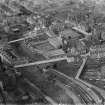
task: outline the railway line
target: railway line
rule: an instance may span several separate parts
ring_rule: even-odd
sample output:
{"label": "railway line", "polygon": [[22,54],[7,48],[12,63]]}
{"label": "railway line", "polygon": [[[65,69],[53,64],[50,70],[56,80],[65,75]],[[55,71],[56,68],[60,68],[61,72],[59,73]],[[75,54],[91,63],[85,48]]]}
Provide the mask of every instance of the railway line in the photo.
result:
{"label": "railway line", "polygon": [[[85,93],[86,95],[84,97],[86,97],[87,100],[88,100],[88,102],[89,102],[93,104],[95,102],[97,104],[97,103],[99,104],[100,102],[98,103],[99,100],[101,100],[99,99],[99,96],[90,89],[90,91],[86,90],[89,89],[88,87],[83,84],[79,82],[78,81],[73,79],[73,78],[71,78],[60,72],[58,72],[57,70],[50,70],[49,72],[53,72],[54,74],[59,75],[60,78],[61,80],[63,78],[65,81],[68,80],[68,83],[70,83],[70,82],[74,82],[75,85],[76,85],[76,87],[78,87],[80,90],[79,91],[81,91],[82,90],[83,93]],[[90,92],[92,93],[90,94]],[[67,84],[68,85],[68,84]],[[87,87],[87,88],[86,88]],[[92,91],[92,92],[91,92]],[[86,93],[87,93],[87,94]]]}
{"label": "railway line", "polygon": [[53,105],[57,105],[57,101],[56,103],[51,97],[47,96],[34,84],[27,79],[25,79],[25,82],[31,86],[31,88],[34,88],[32,89],[34,93],[34,90],[37,90],[38,93],[46,99],[49,104]]}
{"label": "railway line", "polygon": [[[60,102],[65,102],[65,100],[66,102],[65,97],[63,97],[59,96],[59,94],[56,96],[52,96],[52,97],[48,95],[46,95],[46,92],[41,90],[41,88],[33,82],[29,80],[27,79],[29,78],[25,79],[26,83],[28,83],[33,89],[32,90],[34,93],[34,89],[38,91],[37,92],[41,93],[39,94],[41,95],[52,105],[57,105],[62,103]],[[64,92],[63,95],[69,98],[71,98],[71,96],[68,96],[66,92]],[[61,88],[59,85],[57,86]],[[56,91],[56,90],[55,89],[55,91]],[[63,90],[62,89],[62,91],[63,91]],[[57,98],[54,98],[55,97]],[[63,100],[63,98],[64,98],[64,99]],[[69,103],[68,102],[68,104],[69,104]]]}
{"label": "railway line", "polygon": [[[67,102],[74,104],[85,104],[83,105],[90,104],[102,104],[103,101],[105,101],[105,91],[102,90],[84,81],[79,78],[81,74],[87,60],[87,56],[91,58],[94,54],[95,52],[91,49],[87,48],[92,46],[87,44],[91,42],[96,39],[92,38],[92,30],[88,31],[90,27],[86,25],[84,28],[87,28],[88,33],[84,31],[86,30],[78,27],[79,24],[84,24],[79,19],[80,23],[76,21],[81,17],[75,16],[75,11],[81,12],[81,16],[84,18],[83,22],[87,22],[84,20],[88,20],[87,17],[83,17],[82,14],[81,9],[79,10],[80,6],[82,6],[83,5],[78,5],[78,9],[76,9],[74,4],[72,11],[74,15],[70,12],[73,17],[69,16],[67,11],[66,15],[64,14],[66,8],[64,8],[64,12],[61,9],[61,12],[56,11],[59,15],[62,14],[61,17],[63,18],[63,14],[64,15],[68,18],[67,19],[62,19],[58,18],[57,17],[55,13],[54,17],[48,13],[44,14],[44,12],[42,13],[33,13],[29,11],[21,4],[19,12],[21,13],[17,14],[17,19],[16,17],[10,18],[9,17],[3,22],[4,26],[3,27],[6,32],[10,37],[7,38],[9,41],[5,43],[11,46],[9,47],[13,47],[17,53],[17,58],[21,56],[21,57],[25,57],[29,60],[23,64],[22,65],[21,61],[19,65],[12,64],[15,66],[12,68],[19,70],[23,73],[24,77],[23,80],[19,81],[20,82],[19,86],[17,90],[22,93],[23,96],[24,91],[28,91],[30,93],[30,97],[37,103],[35,98],[38,97],[39,101],[43,101],[40,103],[47,104],[56,105]],[[66,65],[68,69],[63,71],[59,71],[62,69],[57,69],[56,65],[50,65],[52,66],[56,66],[49,68],[43,67],[43,64],[45,67],[47,63],[49,65],[60,61],[64,61],[66,60],[69,65],[72,69],[72,70]],[[12,60],[10,55],[0,50],[0,57],[11,65]],[[72,65],[75,61],[79,63],[80,59],[83,59],[83,62],[79,70],[75,67],[74,68],[72,67],[76,64]],[[100,58],[104,56],[104,48],[97,53],[95,53],[99,56],[95,58]],[[78,70],[78,72],[75,78],[71,78],[69,74],[69,71],[70,70],[74,72],[70,72],[72,74]],[[11,97],[12,97],[16,102],[19,97],[15,97],[14,92]],[[78,39],[78,41],[73,39],[74,43],[68,42],[75,37],[71,37],[74,36]],[[26,20],[24,16],[22,21],[20,21],[22,19],[20,15],[27,15]],[[66,33],[66,30],[72,30],[73,32]],[[50,76],[46,73],[48,73],[52,74],[50,78],[50,79],[46,76]],[[21,50],[23,51],[23,55],[19,54]],[[55,75],[54,80],[52,80],[52,75]],[[63,36],[65,36],[64,39],[65,43],[61,43],[63,42]],[[17,23],[19,15],[20,17],[19,23],[18,21]],[[6,10],[8,16],[8,7]],[[90,43],[94,46],[95,42],[96,41],[94,41],[94,45],[93,43]],[[13,23],[8,21],[11,21],[13,18]],[[73,23],[69,23],[72,19]],[[35,58],[34,60],[35,57],[38,58],[38,62]],[[36,67],[41,65],[41,68],[39,67],[40,68]],[[90,20],[90,13],[88,17]],[[17,48],[21,46],[20,50]],[[5,9],[6,7],[0,6]],[[91,21],[88,21],[89,25]],[[61,24],[64,27],[60,27]],[[55,20],[51,19],[53,17]],[[54,30],[52,25],[54,25]],[[39,58],[42,58],[41,61]],[[56,69],[51,69],[51,68],[55,68]],[[15,25],[15,21],[16,19],[16,23]],[[16,37],[18,38],[20,39],[16,39]],[[78,42],[76,45],[76,41]],[[86,40],[87,42],[86,44],[85,42]],[[65,34],[61,33],[64,32]],[[38,69],[38,72],[36,72],[37,70]],[[76,70],[73,69],[76,68]],[[2,30],[1,33],[2,35]],[[11,40],[14,39],[16,40]]]}

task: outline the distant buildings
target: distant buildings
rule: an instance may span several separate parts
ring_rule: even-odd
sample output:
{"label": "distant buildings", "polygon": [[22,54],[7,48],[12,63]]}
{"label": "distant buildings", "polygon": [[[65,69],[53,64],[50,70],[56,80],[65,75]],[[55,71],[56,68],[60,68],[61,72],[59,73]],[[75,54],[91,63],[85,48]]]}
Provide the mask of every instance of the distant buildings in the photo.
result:
{"label": "distant buildings", "polygon": [[105,44],[101,45],[97,45],[93,46],[90,47],[90,54],[91,58],[100,58],[105,57]]}

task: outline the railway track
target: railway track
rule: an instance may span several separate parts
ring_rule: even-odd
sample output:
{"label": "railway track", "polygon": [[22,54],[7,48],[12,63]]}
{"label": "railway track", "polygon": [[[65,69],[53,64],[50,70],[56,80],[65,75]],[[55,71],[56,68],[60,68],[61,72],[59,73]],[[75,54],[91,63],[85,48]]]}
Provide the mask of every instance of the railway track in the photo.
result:
{"label": "railway track", "polygon": [[[97,96],[97,94],[95,94],[95,92],[92,91],[90,88],[90,92],[87,90],[88,89],[88,87],[84,85],[83,84],[81,85],[81,83],[80,84],[78,83],[79,82],[65,75],[66,75],[57,71],[57,70],[53,70],[52,69],[48,71],[53,73],[58,76],[59,79],[60,78],[60,80],[63,79],[63,82],[64,82],[64,80],[67,81],[67,84],[65,85],[72,86],[70,84],[71,81],[74,85],[73,85],[73,88],[75,86],[75,89],[77,88],[79,92],[81,92],[83,98],[84,97],[85,101],[90,104],[90,103],[92,104],[95,103],[96,105],[97,103],[99,104],[97,100],[98,100],[99,97]],[[86,87],[87,87],[87,88]],[[92,92],[91,91],[92,91]],[[90,92],[91,92],[91,93]],[[96,99],[95,98],[96,98]]]}
{"label": "railway track", "polygon": [[[50,95],[49,93],[49,96],[47,91],[50,91],[48,90],[50,89],[46,90],[47,89],[44,90],[40,88],[41,87],[31,81],[27,79],[25,79],[26,83],[30,85],[33,89],[34,92],[34,89],[38,91],[36,92],[40,92],[38,93],[43,96],[49,103],[49,104],[54,105],[63,104],[63,101],[65,105],[66,103],[65,104],[66,100],[68,104],[72,104],[70,103],[68,103],[71,99],[70,95],[69,97],[68,94],[65,94],[67,93],[59,86],[57,86],[61,89],[60,90],[62,89],[62,91],[60,93],[55,90],[58,94],[54,95]],[[51,94],[53,94],[52,92]],[[55,89],[55,88],[54,87],[54,89]]]}
{"label": "railway track", "polygon": [[53,105],[57,105],[57,103],[50,97],[46,95],[44,94],[46,93],[44,93],[34,84],[27,79],[25,79],[25,82],[30,85],[33,89],[37,90],[38,93],[46,99],[49,104]]}

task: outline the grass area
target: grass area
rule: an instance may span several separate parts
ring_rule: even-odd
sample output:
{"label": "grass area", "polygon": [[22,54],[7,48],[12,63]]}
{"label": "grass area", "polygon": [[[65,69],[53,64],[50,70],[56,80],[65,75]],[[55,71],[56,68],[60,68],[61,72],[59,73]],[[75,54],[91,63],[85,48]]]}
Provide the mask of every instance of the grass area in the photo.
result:
{"label": "grass area", "polygon": [[67,76],[74,77],[75,77],[81,64],[81,62],[74,64],[76,63],[72,64],[74,63],[67,63],[66,61],[62,61],[58,63],[57,62],[57,66],[58,67],[54,68],[61,72],[67,75]]}
{"label": "grass area", "polygon": [[[24,68],[22,71],[23,74],[25,78],[27,78],[39,88],[42,92],[48,96],[52,97],[52,100],[53,98],[56,102],[65,104],[70,103],[68,104],[73,104],[73,102],[71,98],[67,96],[63,90],[58,86],[54,85],[54,83],[48,80],[49,74],[42,73],[34,67],[27,67],[29,68]],[[31,75],[31,79],[30,77]]]}

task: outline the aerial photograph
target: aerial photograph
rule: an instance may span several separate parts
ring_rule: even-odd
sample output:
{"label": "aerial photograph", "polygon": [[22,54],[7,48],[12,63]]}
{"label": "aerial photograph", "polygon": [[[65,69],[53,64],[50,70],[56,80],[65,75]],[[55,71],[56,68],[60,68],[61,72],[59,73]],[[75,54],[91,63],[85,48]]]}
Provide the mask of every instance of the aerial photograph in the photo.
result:
{"label": "aerial photograph", "polygon": [[105,0],[0,0],[0,105],[105,105]]}

